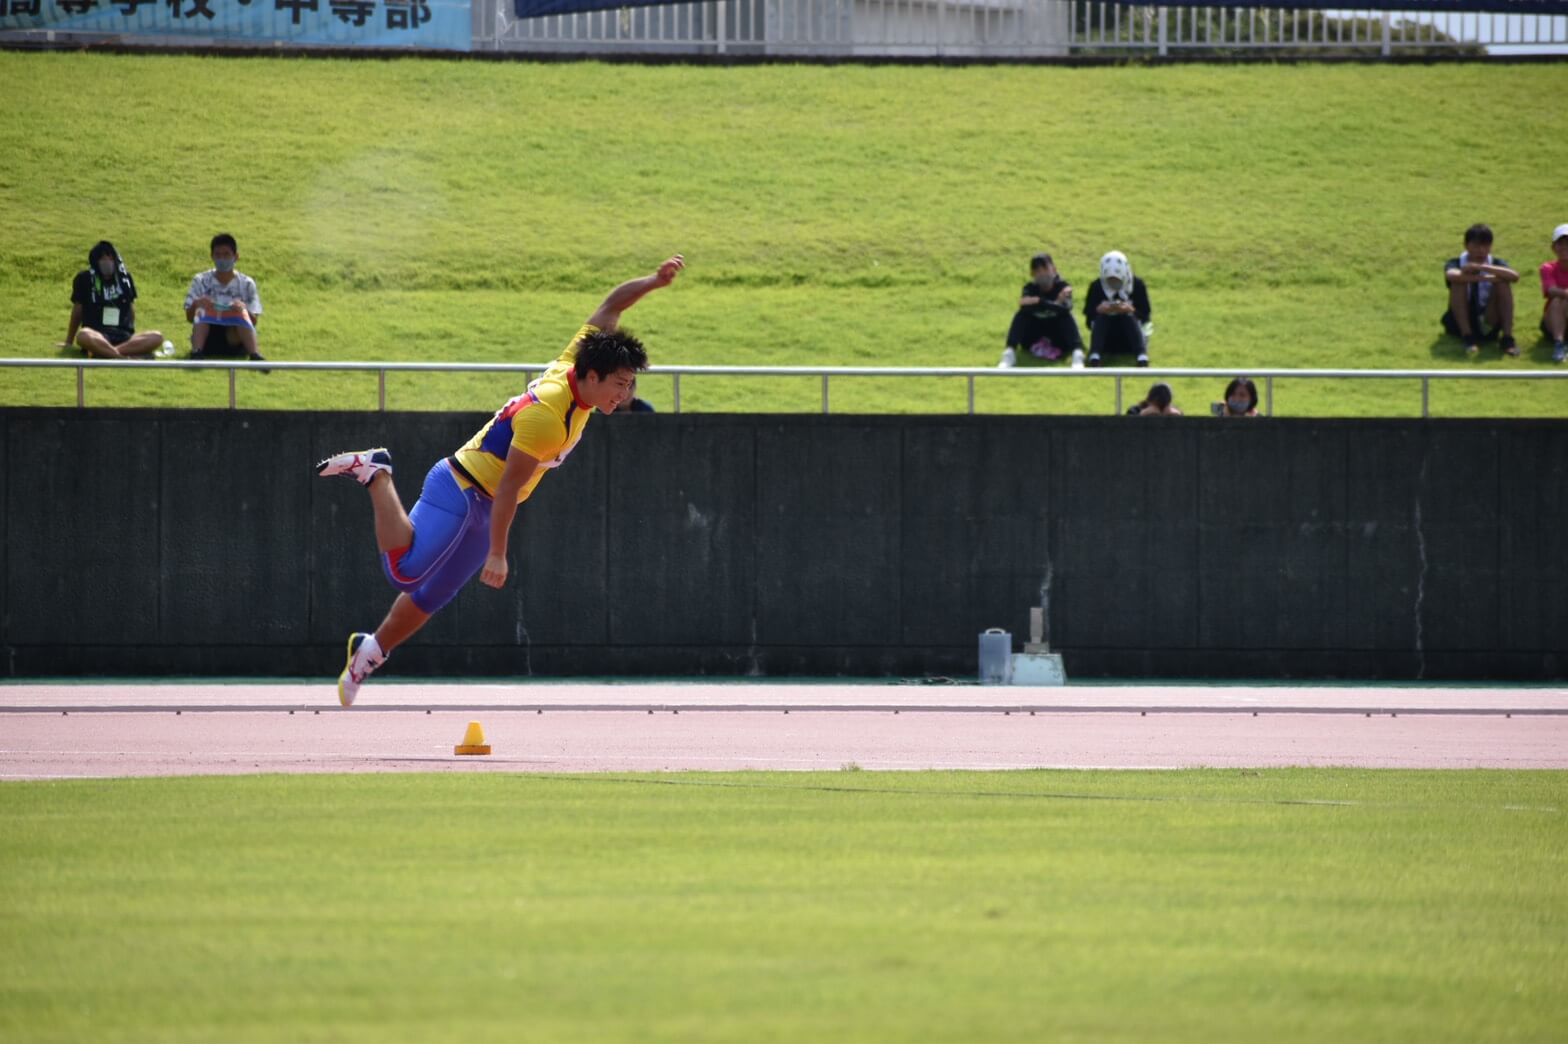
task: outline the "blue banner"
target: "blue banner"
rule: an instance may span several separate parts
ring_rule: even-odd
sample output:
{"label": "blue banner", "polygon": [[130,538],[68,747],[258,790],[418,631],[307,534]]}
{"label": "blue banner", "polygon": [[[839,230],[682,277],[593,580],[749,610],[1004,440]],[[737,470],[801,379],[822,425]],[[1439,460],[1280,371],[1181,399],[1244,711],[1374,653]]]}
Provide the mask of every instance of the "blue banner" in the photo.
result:
{"label": "blue banner", "polygon": [[341,47],[392,47],[470,51],[472,40],[470,0],[0,0],[0,30],[69,32],[82,34],[198,37],[220,42],[311,44]]}
{"label": "blue banner", "polygon": [[[1277,0],[1251,5],[1235,2],[1205,2],[1167,3],[1160,0],[1120,0],[1124,6],[1188,8],[1241,8],[1254,7],[1336,11],[1362,15],[1367,10],[1405,12],[1448,12],[1568,15],[1568,0],[1399,0],[1393,3],[1370,4],[1365,8],[1348,8],[1342,0]],[[526,18],[637,6],[657,6],[687,1],[683,0],[514,0],[516,18]]]}

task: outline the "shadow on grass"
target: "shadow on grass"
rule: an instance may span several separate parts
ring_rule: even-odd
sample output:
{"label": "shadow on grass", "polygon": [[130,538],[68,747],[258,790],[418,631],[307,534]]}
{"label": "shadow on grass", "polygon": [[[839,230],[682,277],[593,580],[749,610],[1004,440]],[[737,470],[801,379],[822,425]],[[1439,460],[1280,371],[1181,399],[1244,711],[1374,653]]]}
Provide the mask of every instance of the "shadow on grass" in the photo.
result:
{"label": "shadow on grass", "polygon": [[[1466,356],[1462,340],[1443,333],[1435,336],[1428,350],[1431,358],[1438,362],[1466,362],[1479,365],[1509,359],[1498,346],[1498,338],[1494,336],[1481,342],[1479,351],[1474,357]],[[1554,367],[1560,365],[1552,362],[1552,344],[1549,338],[1536,329],[1516,333],[1521,351],[1518,362],[1532,366]]]}

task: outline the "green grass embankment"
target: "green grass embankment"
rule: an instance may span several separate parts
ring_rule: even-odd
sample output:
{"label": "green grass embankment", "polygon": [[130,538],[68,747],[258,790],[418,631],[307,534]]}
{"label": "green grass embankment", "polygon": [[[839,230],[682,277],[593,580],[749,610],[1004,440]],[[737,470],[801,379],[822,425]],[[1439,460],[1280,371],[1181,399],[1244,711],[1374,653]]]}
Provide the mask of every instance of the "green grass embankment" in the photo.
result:
{"label": "green grass embankment", "polygon": [[[1273,366],[1526,369],[1549,366],[1533,273],[1563,212],[1560,184],[1568,149],[1549,99],[1568,87],[1568,65],[1052,67],[657,66],[0,53],[8,99],[0,118],[0,355],[50,356],[66,331],[70,279],[99,237],[119,245],[141,286],[140,323],[186,341],[181,300],[215,230],[234,232],[264,300],[263,346],[277,360],[544,361],[612,285],[680,249],[692,265],[680,284],[627,315],[661,364],[994,365],[1031,252],[1048,248],[1083,293],[1104,250],[1124,249],[1152,288],[1155,364],[1245,370]],[[1442,264],[1477,219],[1497,229],[1497,251],[1529,273],[1519,289],[1522,360],[1462,359],[1457,342],[1437,336]],[[1415,384],[1279,382],[1275,410],[1290,415],[1416,415]],[[1564,386],[1511,382],[1434,386],[1435,414],[1568,416]],[[226,405],[222,376],[89,374],[89,401],[100,405]],[[241,404],[269,408],[375,407],[374,378],[273,376],[244,378]],[[816,381],[683,380],[683,409],[815,411]],[[982,381],[979,408],[996,412],[1108,412],[1111,390],[1099,382]],[[962,381],[867,381],[834,386],[839,406],[877,412],[962,411]],[[392,384],[394,408],[493,409],[494,381],[453,377]],[[5,372],[0,402],[74,403],[71,372]],[[1221,391],[1212,381],[1176,381],[1177,402],[1198,413]],[[669,379],[649,378],[645,393],[668,409]]]}

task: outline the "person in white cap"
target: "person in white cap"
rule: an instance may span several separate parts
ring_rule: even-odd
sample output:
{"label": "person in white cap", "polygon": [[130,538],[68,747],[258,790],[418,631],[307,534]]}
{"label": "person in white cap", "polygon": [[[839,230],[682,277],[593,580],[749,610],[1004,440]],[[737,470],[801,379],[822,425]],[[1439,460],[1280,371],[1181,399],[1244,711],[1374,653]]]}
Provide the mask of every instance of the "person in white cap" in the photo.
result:
{"label": "person in white cap", "polygon": [[1090,352],[1087,365],[1094,367],[1104,365],[1104,356],[1115,353],[1133,354],[1139,367],[1149,366],[1148,341],[1152,329],[1151,309],[1146,286],[1141,278],[1134,276],[1129,259],[1119,251],[1110,251],[1100,261],[1100,278],[1090,285],[1084,308],[1086,323],[1090,330]]}
{"label": "person in white cap", "polygon": [[1469,356],[1478,354],[1480,342],[1499,337],[1499,346],[1505,355],[1518,356],[1520,352],[1513,335],[1514,307],[1512,284],[1518,281],[1520,275],[1505,262],[1491,253],[1494,236],[1490,226],[1476,223],[1466,230],[1464,237],[1465,250],[1458,256],[1445,262],[1445,278],[1448,288],[1448,308],[1440,319],[1444,328],[1450,335],[1461,339]]}
{"label": "person in white cap", "polygon": [[1552,247],[1556,260],[1541,264],[1539,271],[1544,299],[1541,329],[1553,342],[1552,362],[1561,364],[1568,359],[1568,345],[1565,341],[1565,331],[1568,327],[1568,222],[1556,227],[1552,234]]}

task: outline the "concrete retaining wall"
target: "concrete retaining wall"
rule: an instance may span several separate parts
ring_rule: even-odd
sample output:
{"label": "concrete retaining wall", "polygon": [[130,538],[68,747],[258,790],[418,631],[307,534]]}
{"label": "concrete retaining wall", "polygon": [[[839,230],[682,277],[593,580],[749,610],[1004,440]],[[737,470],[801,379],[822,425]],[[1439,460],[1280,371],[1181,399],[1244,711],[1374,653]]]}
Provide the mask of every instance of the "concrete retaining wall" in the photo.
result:
{"label": "concrete retaining wall", "polygon": [[[1568,427],[1562,422],[1143,419],[1124,418],[627,415],[596,419],[581,446],[521,510],[512,537],[513,582],[501,593],[474,583],[392,662],[400,675],[974,675],[977,632],[998,625],[1024,639],[1030,605],[1048,603],[1049,638],[1076,677],[1543,679],[1568,677]],[[331,451],[385,443],[398,459],[397,486],[411,505],[428,466],[467,439],[484,415],[15,409],[0,411],[1,666],[7,675],[335,675],[347,631],[374,628],[392,598],[374,553],[368,497],[350,481],[317,479],[311,465]]]}

